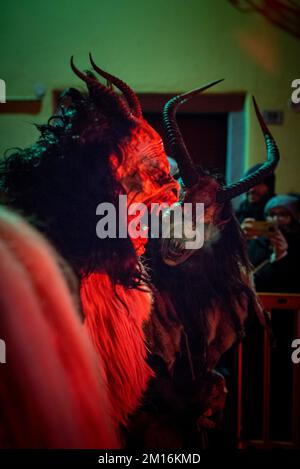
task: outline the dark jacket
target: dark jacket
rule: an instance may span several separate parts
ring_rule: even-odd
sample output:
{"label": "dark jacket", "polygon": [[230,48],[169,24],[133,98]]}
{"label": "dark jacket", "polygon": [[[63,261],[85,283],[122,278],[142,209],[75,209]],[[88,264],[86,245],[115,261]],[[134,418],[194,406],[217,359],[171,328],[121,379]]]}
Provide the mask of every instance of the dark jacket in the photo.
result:
{"label": "dark jacket", "polygon": [[[264,292],[299,293],[300,293],[300,277],[299,273],[300,265],[300,228],[293,232],[284,234],[288,244],[288,254],[280,260],[273,262],[268,262],[254,274],[254,278],[257,291]],[[272,246],[267,238],[259,237],[248,242],[248,252],[250,260],[254,267],[259,266],[264,260],[269,260],[272,253]]]}

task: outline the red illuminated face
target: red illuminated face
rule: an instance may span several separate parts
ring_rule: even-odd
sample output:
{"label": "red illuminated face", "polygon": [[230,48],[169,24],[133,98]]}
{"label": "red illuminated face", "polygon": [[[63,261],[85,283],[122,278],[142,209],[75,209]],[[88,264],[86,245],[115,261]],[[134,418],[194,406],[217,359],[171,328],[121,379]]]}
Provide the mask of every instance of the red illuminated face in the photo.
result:
{"label": "red illuminated face", "polygon": [[[120,165],[116,156],[111,156],[111,161],[116,170],[116,175],[126,192],[128,205],[135,203],[141,203],[145,204],[150,212],[150,203],[168,203],[170,206],[178,200],[179,190],[179,185],[173,178],[170,173],[170,168],[164,148],[162,140],[157,132],[142,118],[140,124],[132,132],[131,137],[126,140],[121,148],[123,160]],[[148,239],[142,238],[132,240],[138,253],[141,254]]]}
{"label": "red illuminated face", "polygon": [[123,159],[122,164],[116,169],[116,174],[127,193],[128,203],[137,202],[141,202],[148,205],[152,202],[166,202],[171,204],[177,201],[179,190],[179,184],[171,177],[169,163],[164,149],[162,140],[157,132],[143,119],[140,125],[133,130],[130,138],[126,141],[122,147]]}

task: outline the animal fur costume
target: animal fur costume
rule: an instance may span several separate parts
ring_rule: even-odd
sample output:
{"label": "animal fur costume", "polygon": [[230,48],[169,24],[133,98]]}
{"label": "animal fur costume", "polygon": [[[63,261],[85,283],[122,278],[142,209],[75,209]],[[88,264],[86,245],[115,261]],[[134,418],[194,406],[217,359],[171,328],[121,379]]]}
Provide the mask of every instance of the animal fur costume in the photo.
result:
{"label": "animal fur costume", "polygon": [[[39,126],[41,137],[37,144],[26,150],[17,152],[6,159],[2,175],[2,185],[9,203],[21,209],[43,231],[73,268],[80,279],[81,287],[80,291],[86,325],[100,358],[103,362],[116,426],[126,423],[128,414],[136,409],[153,373],[145,360],[147,350],[144,343],[143,322],[149,317],[151,302],[147,285],[148,279],[136,256],[143,252],[145,241],[116,238],[98,239],[95,235],[97,205],[103,201],[118,205],[118,195],[128,194],[128,203],[137,202],[166,202],[170,204],[178,200],[178,185],[169,174],[169,166],[160,137],[143,118],[138,100],[125,83],[101,70],[91,60],[94,70],[121,90],[128,104],[110,88],[103,85],[91,74],[83,74],[72,64],[73,70],[88,86],[88,94],[70,88],[60,100],[59,112],[46,126]],[[234,267],[223,288],[219,299],[217,270],[208,278],[211,289],[207,297],[204,283],[203,295],[194,302],[196,309],[182,319],[186,309],[175,308],[175,320],[170,315],[172,301],[166,300],[167,323],[163,340],[153,333],[151,345],[154,352],[164,345],[162,354],[169,374],[175,362],[174,358],[182,349],[182,330],[186,321],[192,329],[195,316],[198,324],[195,333],[199,332],[200,352],[189,345],[185,350],[192,350],[192,361],[198,353],[200,364],[198,373],[212,370],[221,355],[240,335],[247,312],[249,300],[255,302],[254,293],[249,286],[247,262],[240,247],[227,253],[231,260],[227,264]],[[184,95],[169,102],[164,113],[170,117],[166,124],[173,150],[173,156],[177,161],[187,191],[183,201],[204,202],[208,239],[212,233],[221,232],[227,226],[228,200],[246,190],[249,185],[255,185],[259,179],[257,174],[243,184],[226,187],[202,170],[197,175],[187,156],[185,147],[175,121],[175,106],[189,96]],[[161,290],[155,298],[166,297],[164,282],[169,282],[167,289],[177,288],[176,292],[167,292],[167,296],[179,295],[182,283],[173,283],[173,274],[163,280],[163,265],[182,265],[183,269],[196,258],[171,241],[163,242],[158,254],[161,259],[157,263],[154,255],[151,261],[155,269],[152,275],[153,283]],[[276,166],[278,158],[270,136],[266,134],[266,139],[272,146],[268,162],[259,175],[260,179]],[[207,362],[207,329],[200,328],[210,322],[209,342],[212,358]],[[162,313],[157,300],[154,319],[161,323]],[[196,317],[200,302],[207,302]],[[195,368],[188,354],[189,370]],[[224,308],[226,297],[231,301]],[[231,307],[233,312],[222,315]],[[190,291],[184,290],[184,295],[190,296]],[[204,278],[205,271],[197,269]],[[235,283],[230,283],[236,273]],[[201,413],[206,410],[201,403]],[[195,90],[190,96],[202,90]]]}
{"label": "animal fur costume", "polygon": [[0,364],[0,448],[116,448],[120,446],[110,414],[110,406],[102,364],[96,355],[80,320],[75,297],[71,297],[70,290],[74,291],[75,280],[68,267],[44,238],[19,216],[1,207],[0,214],[0,335],[5,344],[6,352],[6,362]]}
{"label": "animal fur costume", "polygon": [[[254,100],[254,108],[265,139],[267,150],[267,160],[257,171],[245,178],[226,186],[220,176],[211,174],[202,167],[196,168],[189,154],[176,120],[176,110],[185,101],[216,83],[215,82],[197,90],[174,97],[165,105],[164,120],[166,135],[172,152],[171,156],[178,162],[182,185],[181,202],[204,203],[204,243],[200,250],[189,250],[184,247],[188,237],[152,240],[147,247],[147,257],[150,265],[151,279],[155,289],[154,309],[146,328],[151,352],[151,364],[156,373],[156,379],[152,381],[142,408],[131,420],[129,442],[131,446],[159,448],[164,447],[177,448],[207,445],[206,429],[215,428],[220,424],[227,391],[224,377],[214,370],[223,354],[244,337],[248,325],[256,313],[262,325],[266,326],[266,318],[253,286],[251,267],[247,257],[245,240],[232,208],[231,199],[243,193],[270,176],[279,162],[279,154],[275,141],[270,133]],[[175,231],[174,224],[171,233]]]}
{"label": "animal fur costume", "polygon": [[153,202],[166,202],[172,204],[178,198],[178,185],[169,172],[169,165],[161,138],[142,116],[140,104],[135,94],[124,82],[100,70],[91,59],[93,68],[122,91],[122,97],[109,87],[105,86],[90,73],[86,74],[79,71],[71,60],[72,69],[87,85],[87,93],[70,88],[61,97],[57,113],[44,125],[37,126],[41,134],[37,143],[26,149],[17,151],[5,159],[1,173],[1,187],[8,204],[21,211],[53,244],[59,253],[73,269],[80,281],[80,294],[85,324],[103,366],[110,402],[110,409],[116,428],[126,423],[128,415],[135,410],[153,372],[146,361],[147,349],[142,325],[149,317],[151,306],[151,296],[147,285],[148,279],[138,257],[144,251],[145,239],[115,238],[99,239],[96,235],[97,216],[96,209],[101,202],[111,203],[117,208],[120,195],[128,195],[128,204],[142,202],[148,206]]}

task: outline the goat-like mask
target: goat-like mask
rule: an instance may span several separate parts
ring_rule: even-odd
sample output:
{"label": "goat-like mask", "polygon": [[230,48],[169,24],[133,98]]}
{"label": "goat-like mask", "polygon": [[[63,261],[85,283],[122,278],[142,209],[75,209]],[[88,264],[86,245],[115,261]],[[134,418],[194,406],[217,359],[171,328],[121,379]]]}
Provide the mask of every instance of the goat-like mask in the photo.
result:
{"label": "goat-like mask", "polygon": [[[127,197],[127,205],[134,203],[142,203],[148,207],[154,202],[172,204],[178,200],[179,184],[171,177],[169,163],[163,145],[162,139],[143,117],[140,103],[137,96],[129,86],[121,80],[99,68],[90,55],[90,59],[93,69],[110,83],[110,87],[103,86],[94,76],[80,72],[75,66],[72,58],[71,65],[73,70],[81,79],[85,81],[91,93],[106,100],[107,106],[111,105],[118,110],[120,116],[130,122],[131,128],[129,136],[118,143],[118,155],[111,154],[110,161],[116,177],[122,186]],[[143,247],[146,242],[146,238],[142,236],[132,240],[139,255],[144,251]],[[122,92],[127,103],[111,89],[113,84]]]}
{"label": "goat-like mask", "polygon": [[[171,151],[171,155],[177,162],[182,180],[185,187],[184,192],[183,202],[200,203],[204,203],[204,215],[202,220],[194,220],[194,226],[196,222],[204,223],[204,247],[214,242],[219,238],[222,228],[230,219],[224,220],[221,215],[225,202],[246,192],[252,187],[260,183],[274,171],[279,161],[279,153],[275,141],[265,123],[254,98],[253,99],[255,111],[266,142],[267,154],[267,159],[263,166],[252,174],[236,182],[224,187],[212,176],[201,167],[196,169],[185,144],[176,120],[176,111],[178,107],[192,97],[219,82],[219,80],[195,90],[176,96],[168,101],[164,109],[164,124]],[[162,258],[167,265],[175,266],[185,261],[197,251],[185,249],[187,237],[183,236],[183,238],[162,240],[161,246]]]}

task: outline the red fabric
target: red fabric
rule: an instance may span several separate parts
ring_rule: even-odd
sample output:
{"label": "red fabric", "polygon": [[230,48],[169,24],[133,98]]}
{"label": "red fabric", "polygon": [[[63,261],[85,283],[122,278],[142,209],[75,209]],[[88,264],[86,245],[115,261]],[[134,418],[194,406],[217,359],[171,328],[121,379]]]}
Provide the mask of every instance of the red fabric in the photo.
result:
{"label": "red fabric", "polygon": [[112,423],[105,385],[101,379],[101,369],[92,346],[78,317],[70,294],[60,271],[55,262],[55,253],[43,238],[18,217],[0,208],[0,338],[6,342],[7,364],[0,364],[0,447],[63,448],[111,448],[119,446]]}
{"label": "red fabric", "polygon": [[151,305],[151,294],[134,289],[126,289],[119,285],[114,288],[106,274],[94,273],[82,281],[81,296],[84,312],[86,318],[85,323],[100,358],[104,365],[114,421],[117,425],[121,423],[125,424],[129,413],[137,409],[142,394],[145,390],[149,379],[153,373],[145,361],[147,352],[144,340],[143,323],[149,316]]}

